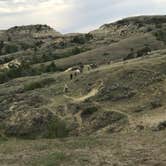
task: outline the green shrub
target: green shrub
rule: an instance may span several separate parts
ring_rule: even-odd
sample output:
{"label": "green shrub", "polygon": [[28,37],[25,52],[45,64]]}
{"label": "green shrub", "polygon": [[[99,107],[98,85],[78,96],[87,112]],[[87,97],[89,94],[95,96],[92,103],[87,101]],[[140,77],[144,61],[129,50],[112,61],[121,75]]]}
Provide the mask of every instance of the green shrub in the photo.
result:
{"label": "green shrub", "polygon": [[162,24],[156,24],[156,28],[161,29],[162,28]]}
{"label": "green shrub", "polygon": [[18,46],[14,44],[9,44],[5,46],[5,52],[6,54],[11,53],[17,52],[18,50]]}
{"label": "green shrub", "polygon": [[0,41],[0,56],[2,54],[2,50],[4,46],[4,41]]}
{"label": "green shrub", "polygon": [[67,129],[65,121],[63,121],[55,117],[51,119],[48,125],[48,135],[45,137],[52,138],[63,138],[68,136],[68,129]]}
{"label": "green shrub", "polygon": [[85,38],[88,40],[89,40],[93,39],[93,35],[89,33],[87,34],[85,34]]}
{"label": "green shrub", "polygon": [[76,47],[72,49],[72,54],[75,55],[81,53],[82,51],[80,48]]}
{"label": "green shrub", "polygon": [[43,88],[47,85],[49,85],[53,82],[56,81],[52,78],[48,78],[38,81],[31,82],[27,84],[24,85],[24,90],[27,91],[33,90],[41,88]]}
{"label": "green shrub", "polygon": [[71,50],[71,55],[74,55],[82,53],[87,51],[91,49],[84,47],[76,47]]}
{"label": "green shrub", "polygon": [[158,130],[165,130],[166,128],[166,121],[163,121],[159,123],[158,126]]}
{"label": "green shrub", "polygon": [[0,83],[3,83],[14,78],[16,78],[20,76],[21,76],[21,71],[22,71],[21,67],[14,65],[11,64],[9,68],[10,69],[7,69],[1,70],[0,75]]}
{"label": "green shrub", "polygon": [[21,49],[26,50],[32,47],[33,45],[27,42],[21,42],[19,43],[21,47]]}
{"label": "green shrub", "polygon": [[155,99],[153,101],[152,100],[150,104],[151,104],[152,109],[158,108],[162,106],[161,99],[157,98]]}
{"label": "green shrub", "polygon": [[149,51],[150,53],[151,51],[151,49],[147,46],[145,46],[145,47],[137,51],[137,57],[141,57],[147,55]]}
{"label": "green shrub", "polygon": [[57,68],[55,63],[53,62],[51,62],[47,67],[46,65],[46,70],[45,68],[46,72],[53,72],[57,71]]}
{"label": "green shrub", "polygon": [[74,39],[70,42],[74,43],[79,44],[84,44],[86,41],[84,37],[85,36],[79,35],[81,36],[76,36],[72,38]]}
{"label": "green shrub", "polygon": [[162,42],[166,43],[166,31],[164,30],[158,30],[155,34],[157,40],[164,41]]}
{"label": "green shrub", "polygon": [[6,72],[0,72],[0,83],[3,83],[9,79],[8,74],[7,76]]}
{"label": "green shrub", "polygon": [[39,82],[31,82],[31,83],[24,85],[24,89],[25,91],[34,90],[35,89],[42,88],[42,84]]}
{"label": "green shrub", "polygon": [[90,117],[92,114],[98,111],[98,108],[94,106],[92,106],[87,108],[81,113],[81,117],[84,118]]}
{"label": "green shrub", "polygon": [[80,44],[84,44],[90,40],[93,39],[93,35],[91,34],[84,34],[86,35],[82,35],[74,36],[72,40],[70,41],[73,43]]}
{"label": "green shrub", "polygon": [[36,28],[37,32],[40,32],[42,29],[42,25],[37,25]]}
{"label": "green shrub", "polygon": [[147,32],[149,32],[153,31],[153,28],[152,27],[148,27],[147,30]]}

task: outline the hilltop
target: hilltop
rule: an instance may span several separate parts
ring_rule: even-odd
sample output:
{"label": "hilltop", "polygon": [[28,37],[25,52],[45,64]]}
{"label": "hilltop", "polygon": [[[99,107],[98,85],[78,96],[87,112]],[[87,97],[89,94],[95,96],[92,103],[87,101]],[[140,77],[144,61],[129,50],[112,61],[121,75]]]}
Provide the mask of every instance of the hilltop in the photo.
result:
{"label": "hilltop", "polygon": [[[86,34],[76,33],[63,35],[46,25],[34,25],[15,27],[0,32],[0,125],[0,161],[4,165],[45,165],[97,165],[116,165],[120,166],[125,165],[159,165],[164,166],[166,163],[165,153],[166,119],[166,83],[166,16],[141,16],[124,19],[110,24],[106,24],[97,29]],[[78,68],[82,72],[77,75],[75,73]],[[64,91],[65,83],[69,89]],[[71,73],[73,76],[71,80]]]}

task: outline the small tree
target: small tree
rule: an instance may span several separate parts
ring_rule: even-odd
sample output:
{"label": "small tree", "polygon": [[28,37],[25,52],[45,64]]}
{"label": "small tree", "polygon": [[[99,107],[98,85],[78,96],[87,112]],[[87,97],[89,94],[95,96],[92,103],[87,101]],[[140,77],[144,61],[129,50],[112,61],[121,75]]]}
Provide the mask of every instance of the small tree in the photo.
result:
{"label": "small tree", "polygon": [[48,58],[46,54],[43,54],[42,57],[42,62],[44,62],[48,61]]}
{"label": "small tree", "polygon": [[9,35],[7,39],[9,42],[12,41],[11,37]]}
{"label": "small tree", "polygon": [[166,32],[163,30],[158,30],[155,34],[157,40],[162,41],[165,43],[166,43]]}
{"label": "small tree", "polygon": [[54,62],[50,62],[52,63],[50,64],[46,67],[46,72],[53,72],[57,70],[56,64]]}
{"label": "small tree", "polygon": [[9,63],[9,69],[7,73],[7,74],[9,77],[10,78],[15,78],[21,75],[21,67],[19,65],[11,63],[10,65]]}
{"label": "small tree", "polygon": [[85,34],[85,38],[88,40],[89,40],[93,39],[93,35],[89,33],[87,34]]}
{"label": "small tree", "polygon": [[75,36],[72,40],[71,42],[74,43],[80,44],[84,44],[85,42],[85,38],[82,36]]}
{"label": "small tree", "polygon": [[4,46],[4,41],[0,41],[0,56],[2,54],[2,50]]}
{"label": "small tree", "polygon": [[37,46],[35,44],[34,48],[34,52],[36,55],[37,51]]}
{"label": "small tree", "polygon": [[133,47],[132,49],[131,47],[130,52],[127,56],[128,57],[126,57],[122,60],[128,60],[134,58],[135,55]]}
{"label": "small tree", "polygon": [[72,49],[72,54],[76,55],[77,54],[81,53],[81,49],[77,47],[76,47]]}
{"label": "small tree", "polygon": [[5,46],[5,53],[13,53],[18,51],[18,49],[17,45],[13,44],[9,44]]}

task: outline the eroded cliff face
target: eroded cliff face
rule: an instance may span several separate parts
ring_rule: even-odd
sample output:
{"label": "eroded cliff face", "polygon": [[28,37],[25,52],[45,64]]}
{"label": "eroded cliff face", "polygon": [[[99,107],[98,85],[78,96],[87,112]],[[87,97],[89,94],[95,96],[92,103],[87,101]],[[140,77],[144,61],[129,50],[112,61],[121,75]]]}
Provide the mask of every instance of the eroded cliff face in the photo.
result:
{"label": "eroded cliff face", "polygon": [[108,36],[112,38],[112,40],[118,41],[122,39],[127,38],[134,35],[149,33],[159,28],[160,29],[165,27],[166,23],[166,16],[140,16],[138,17],[134,17],[123,19],[114,23],[108,24],[106,24],[102,26],[98,29],[91,32],[92,34],[98,38],[108,38]]}
{"label": "eroded cliff face", "polygon": [[60,33],[56,31],[52,28],[47,25],[30,25],[26,26],[14,27],[7,30],[8,35],[16,36],[20,37],[18,36],[31,36],[35,38],[46,37],[53,36],[51,37],[61,36],[61,34]]}

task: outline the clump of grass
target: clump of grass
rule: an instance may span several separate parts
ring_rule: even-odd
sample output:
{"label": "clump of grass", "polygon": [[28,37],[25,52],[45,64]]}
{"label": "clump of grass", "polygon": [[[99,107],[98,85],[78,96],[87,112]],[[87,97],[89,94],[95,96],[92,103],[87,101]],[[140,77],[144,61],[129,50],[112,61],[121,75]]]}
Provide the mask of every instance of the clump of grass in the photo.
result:
{"label": "clump of grass", "polygon": [[96,137],[90,136],[82,136],[84,137],[79,137],[79,139],[71,140],[73,141],[66,142],[65,146],[70,149],[83,149],[87,147],[92,147],[97,146],[99,145],[99,141]]}
{"label": "clump of grass", "polygon": [[4,135],[0,133],[0,144],[6,141],[8,141],[8,138]]}
{"label": "clump of grass", "polygon": [[55,166],[61,164],[63,162],[68,160],[68,156],[65,156],[67,155],[63,152],[55,152],[51,153],[34,161],[33,160],[32,165],[37,166],[35,165],[48,166]]}
{"label": "clump of grass", "polygon": [[94,113],[98,111],[97,107],[93,106],[87,108],[81,113],[81,117],[86,118],[93,114]]}

